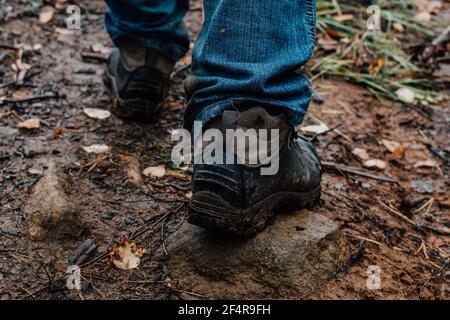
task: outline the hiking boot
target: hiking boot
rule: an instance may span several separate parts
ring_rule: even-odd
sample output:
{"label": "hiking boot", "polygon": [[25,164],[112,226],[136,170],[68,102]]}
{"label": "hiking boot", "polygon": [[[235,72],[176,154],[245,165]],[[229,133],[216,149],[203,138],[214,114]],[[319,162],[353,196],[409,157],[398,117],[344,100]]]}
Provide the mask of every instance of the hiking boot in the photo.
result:
{"label": "hiking boot", "polygon": [[106,71],[104,75],[104,81],[113,90],[113,102],[112,109],[119,117],[144,122],[156,121],[158,119],[159,111],[164,101],[168,94],[170,75],[174,66],[174,62],[154,49],[145,47],[135,43],[123,43],[119,48],[114,48],[108,59]]}
{"label": "hiking boot", "polygon": [[[263,230],[276,211],[283,208],[293,210],[312,206],[319,201],[321,175],[320,160],[311,143],[305,138],[298,135],[283,113],[276,114],[262,107],[254,107],[243,111],[225,111],[221,118],[211,122],[207,128],[219,129],[225,137],[227,129],[279,129],[279,146],[276,151],[270,154],[271,161],[278,161],[278,170],[270,174],[263,174],[262,169],[267,167],[270,162],[250,164],[238,159],[237,148],[224,147],[224,152],[228,154],[233,153],[235,161],[233,165],[223,161],[227,164],[198,164],[194,166],[193,181],[193,194],[190,202],[188,222],[207,228],[246,236],[251,235]],[[247,156],[250,154],[248,149],[241,149]],[[266,141],[274,141],[272,136]],[[258,140],[263,138],[258,134]]]}

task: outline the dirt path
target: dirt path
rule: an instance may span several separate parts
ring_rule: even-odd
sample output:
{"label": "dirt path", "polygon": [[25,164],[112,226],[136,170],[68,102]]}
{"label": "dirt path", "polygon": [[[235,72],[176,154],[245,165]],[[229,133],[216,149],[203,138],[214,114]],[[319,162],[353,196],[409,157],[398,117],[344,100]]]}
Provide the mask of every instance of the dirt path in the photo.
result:
{"label": "dirt path", "polygon": [[[104,3],[100,1],[84,1],[84,8],[91,13],[85,16],[81,33],[70,33],[64,28],[64,11],[58,11],[51,23],[37,24],[38,8],[14,4],[18,16],[0,25],[0,61],[0,84],[13,80],[10,65],[16,61],[19,51],[8,47],[14,45],[42,45],[39,50],[24,50],[22,60],[39,73],[25,80],[23,84],[0,88],[0,97],[5,96],[7,100],[0,104],[0,209],[0,299],[13,299],[29,297],[41,299],[176,299],[180,297],[180,290],[164,264],[151,256],[161,244],[161,235],[172,233],[186,216],[183,204],[189,197],[191,167],[184,171],[173,167],[164,178],[153,180],[144,177],[145,186],[138,187],[128,182],[124,154],[138,159],[142,168],[163,164],[170,169],[170,131],[181,127],[185,104],[182,83],[189,69],[183,68],[190,63],[190,55],[178,63],[170,95],[158,124],[144,125],[124,121],[113,116],[105,120],[90,119],[82,112],[85,107],[109,109],[111,99],[100,78],[104,67],[102,59],[87,61],[81,57],[83,52],[92,52],[92,46],[100,43],[109,49],[112,45],[103,26]],[[314,86],[321,98],[312,103],[308,122],[324,121],[329,128],[340,127],[317,138],[315,142],[321,157],[325,161],[322,200],[318,212],[341,223],[353,246],[354,256],[350,264],[331,282],[316,292],[309,293],[298,298],[383,299],[448,299],[448,287],[445,276],[450,248],[448,157],[439,158],[443,151],[450,152],[448,125],[450,115],[448,101],[423,109],[399,104],[383,105],[363,88],[331,79],[315,81]],[[33,241],[28,233],[29,222],[25,210],[33,187],[42,175],[51,158],[56,160],[73,181],[70,195],[78,204],[79,213],[90,230],[78,239],[63,241]],[[139,245],[148,249],[140,267],[132,272],[115,269],[102,254],[107,253],[122,235],[129,236],[136,230],[157,221],[157,217],[172,209],[173,213],[161,222],[155,225],[135,239]],[[83,277],[90,286],[81,292],[64,290],[66,284],[62,280],[68,259],[84,240],[94,238],[98,246],[95,260],[82,268]],[[366,150],[370,158],[383,160],[387,165],[385,170],[368,169],[371,173],[395,178],[399,183],[385,182],[350,173],[341,167],[333,168],[334,163],[362,169],[362,163],[353,152],[356,147]],[[193,40],[199,31],[201,19],[200,1],[193,1],[186,21]],[[380,267],[382,280],[381,289],[372,291],[366,287],[367,270],[372,264]],[[106,156],[97,157],[86,153],[80,146],[95,144],[107,144],[113,150]],[[34,130],[16,129],[18,123],[29,118],[40,118],[40,127]],[[406,150],[392,153],[383,144],[382,139],[398,142]],[[45,96],[40,100],[29,97]],[[101,57],[107,53],[95,53]]]}

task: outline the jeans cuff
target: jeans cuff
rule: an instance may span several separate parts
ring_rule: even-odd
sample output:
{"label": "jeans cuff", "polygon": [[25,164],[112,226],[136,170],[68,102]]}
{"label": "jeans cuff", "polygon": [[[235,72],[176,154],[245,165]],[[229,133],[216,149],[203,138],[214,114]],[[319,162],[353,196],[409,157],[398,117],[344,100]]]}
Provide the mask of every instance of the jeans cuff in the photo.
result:
{"label": "jeans cuff", "polygon": [[180,60],[186,53],[186,49],[185,48],[174,43],[169,41],[159,39],[143,37],[138,35],[127,35],[123,34],[117,36],[113,39],[116,44],[119,43],[124,39],[130,39],[139,43],[147,47],[153,48],[157,50],[161,53],[169,58],[174,61]]}

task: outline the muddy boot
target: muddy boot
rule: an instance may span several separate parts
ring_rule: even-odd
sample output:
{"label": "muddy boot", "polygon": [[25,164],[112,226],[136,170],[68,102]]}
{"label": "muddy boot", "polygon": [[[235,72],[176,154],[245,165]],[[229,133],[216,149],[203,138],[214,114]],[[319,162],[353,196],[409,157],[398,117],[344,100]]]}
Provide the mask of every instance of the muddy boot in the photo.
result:
{"label": "muddy boot", "polygon": [[104,77],[105,83],[113,90],[113,104],[112,109],[119,117],[144,122],[157,121],[160,108],[168,94],[169,83],[170,75],[175,63],[154,49],[145,47],[141,45],[133,43],[125,43],[114,49],[108,59],[107,68]]}
{"label": "muddy boot", "polygon": [[[255,107],[242,111],[225,111],[222,117],[211,122],[205,130],[211,128],[219,129],[228,143],[222,143],[225,153],[234,157],[234,164],[229,164],[224,155],[224,164],[198,164],[194,166],[193,183],[193,194],[189,207],[189,222],[203,227],[243,235],[252,235],[264,229],[276,210],[283,208],[296,209],[312,206],[319,201],[321,175],[320,160],[312,145],[305,138],[298,135],[283,113],[274,113],[262,107]],[[274,143],[275,136],[278,141],[278,146],[264,162],[258,160],[257,164],[245,163],[251,151],[247,148],[241,149],[229,146],[230,139],[225,137],[227,129],[246,129],[260,129],[279,129],[279,135],[269,135],[265,142]],[[261,142],[262,137],[258,132],[257,137]],[[242,152],[247,158],[242,159]]]}

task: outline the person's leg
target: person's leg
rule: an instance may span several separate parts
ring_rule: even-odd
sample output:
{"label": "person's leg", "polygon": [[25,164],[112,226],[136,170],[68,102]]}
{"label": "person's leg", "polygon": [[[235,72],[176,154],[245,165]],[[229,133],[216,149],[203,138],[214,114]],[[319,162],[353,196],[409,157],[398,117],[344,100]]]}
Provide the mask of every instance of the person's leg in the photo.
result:
{"label": "person's leg", "polygon": [[109,8],[106,14],[105,19],[107,31],[112,39],[115,43],[134,41],[148,47],[154,48],[168,57],[175,61],[183,57],[185,53],[189,50],[189,38],[183,22],[183,18],[189,7],[189,0],[106,0]]}
{"label": "person's leg", "polygon": [[219,115],[232,105],[247,104],[271,105],[285,109],[292,124],[299,124],[302,120],[311,98],[311,85],[299,69],[310,57],[313,51],[315,36],[315,0],[285,0],[281,1],[265,0],[204,0],[204,25],[193,52],[192,75],[186,85],[189,101],[185,119],[186,128],[190,128],[194,120],[207,121]]}
{"label": "person's leg", "polygon": [[[189,100],[185,116],[185,127],[191,129],[195,120],[204,122],[207,129],[216,129],[226,135],[226,142],[218,149],[226,152],[226,163],[208,162],[194,165],[192,198],[190,202],[188,221],[204,227],[245,235],[250,235],[263,229],[279,206],[288,205],[294,210],[314,205],[320,197],[321,170],[318,157],[309,141],[296,135],[295,126],[302,121],[311,97],[311,85],[299,69],[312,55],[315,35],[315,0],[205,0],[205,22],[193,53],[192,75],[186,85]],[[245,135],[237,138],[237,144],[244,142],[244,146],[237,149],[228,144],[229,129],[238,136],[237,128],[244,130],[258,141],[258,156],[264,158],[260,148],[270,140],[270,161],[249,163],[245,162],[246,154],[254,153],[255,149],[246,144]],[[199,137],[195,127],[193,131],[195,139]],[[268,135],[264,137],[260,129],[265,129]]]}
{"label": "person's leg", "polygon": [[117,47],[113,50],[108,60],[108,65],[105,75],[105,83],[112,88],[113,98],[112,110],[120,117],[132,119],[138,121],[154,121],[158,119],[159,111],[168,93],[170,75],[176,60],[180,59],[189,49],[189,38],[183,23],[183,18],[189,6],[189,0],[108,0],[109,9],[106,15],[106,28]]}

